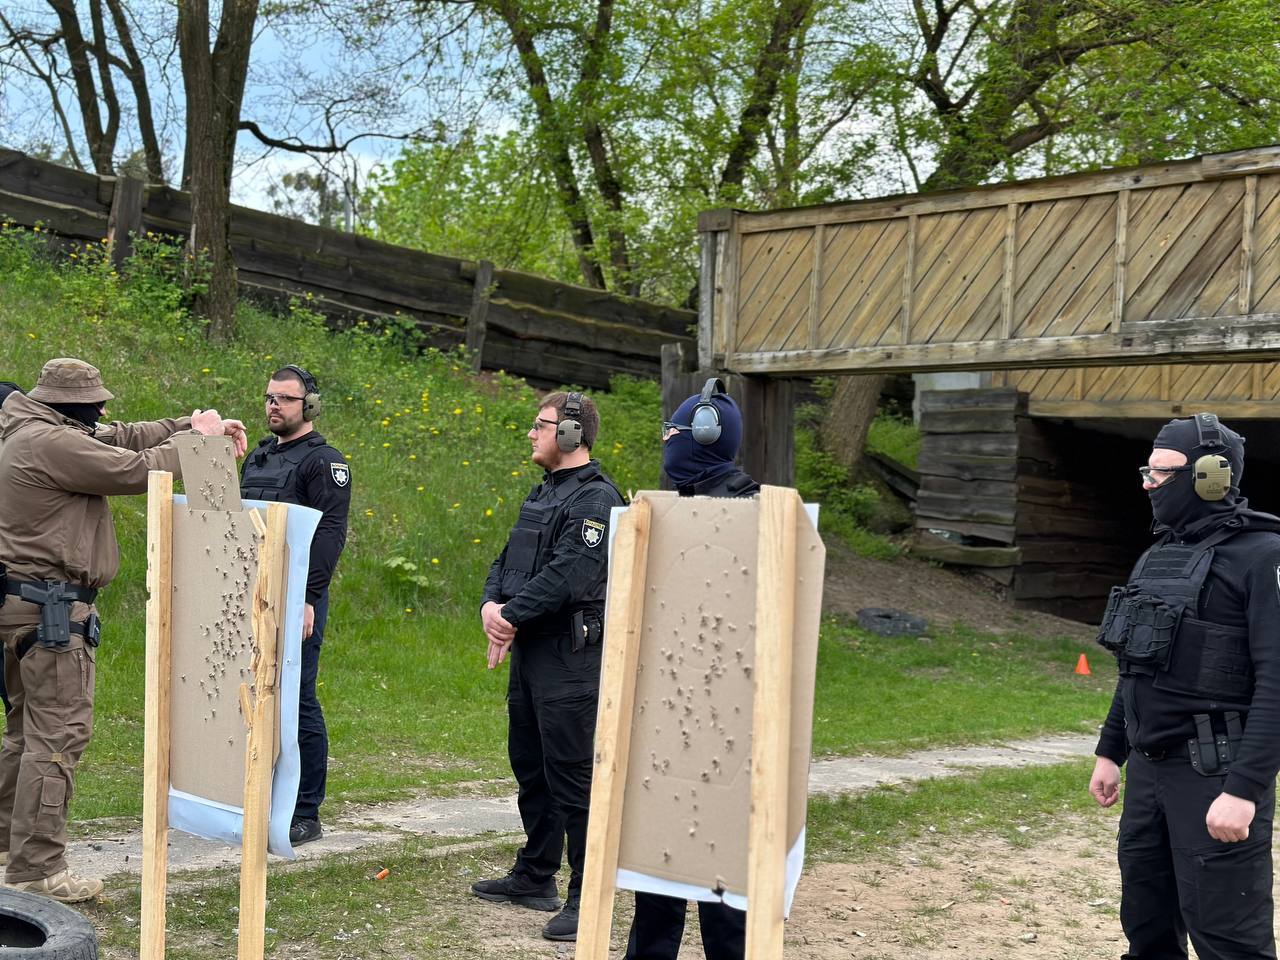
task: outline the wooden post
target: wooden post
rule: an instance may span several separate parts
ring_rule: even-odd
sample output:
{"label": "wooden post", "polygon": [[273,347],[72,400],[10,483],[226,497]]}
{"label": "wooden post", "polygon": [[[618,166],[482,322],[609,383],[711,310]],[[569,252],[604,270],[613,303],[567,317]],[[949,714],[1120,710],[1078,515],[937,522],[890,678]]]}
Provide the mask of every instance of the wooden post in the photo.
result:
{"label": "wooden post", "polygon": [[131,235],[136,235],[141,231],[144,188],[143,182],[127,177],[117,177],[108,219],[107,236],[111,260],[115,269],[120,270],[133,251]]}
{"label": "wooden post", "polygon": [[821,316],[821,296],[823,280],[823,270],[824,250],[826,241],[824,224],[817,224],[813,230],[813,254],[810,283],[808,313],[808,326],[807,347],[812,350],[817,348]]}
{"label": "wooden post", "polygon": [[1006,206],[1006,216],[1003,269],[1002,276],[1002,301],[1000,335],[1001,339],[1008,339],[1012,336],[1014,304],[1016,291],[1016,261],[1018,204],[1012,203]]}
{"label": "wooden post", "polygon": [[764,485],[760,494],[755,617],[756,622],[750,790],[751,796],[748,844],[748,906],[746,924],[746,955],[754,960],[782,960],[783,946],[790,753],[791,694],[796,565],[796,530],[799,496],[791,489]]}
{"label": "wooden post", "polygon": [[278,635],[286,573],[285,567],[287,506],[276,502],[268,507],[265,529],[256,511],[249,511],[260,537],[257,579],[252,600],[254,698],[250,706],[247,686],[241,683],[240,698],[242,712],[249,707],[253,713],[243,716],[248,728],[244,801],[238,951],[238,960],[261,960],[264,951],[268,828],[270,809],[271,779],[276,736],[278,680]]}
{"label": "wooden post", "polygon": [[1241,276],[1239,286],[1238,308],[1241,314],[1251,313],[1254,261],[1254,244],[1256,220],[1257,188],[1258,176],[1252,175],[1245,178],[1245,194],[1244,198],[1241,251]]}
{"label": "wooden post", "polygon": [[1127,243],[1130,191],[1126,189],[1118,191],[1116,210],[1115,259],[1112,324],[1111,331],[1119,334],[1123,322],[1126,296],[1127,252]]}
{"label": "wooden post", "polygon": [[794,384],[791,380],[765,376],[743,376],[733,378],[740,391],[734,395],[739,402],[743,417],[743,436],[741,454],[743,469],[759,482],[788,486],[794,482],[795,458],[794,429]]}
{"label": "wooden post", "polygon": [[152,470],[148,476],[147,527],[147,577],[144,736],[143,853],[139,953],[141,960],[163,960],[165,949],[167,874],[168,794],[170,783],[170,702],[173,518],[172,473]]}
{"label": "wooden post", "polygon": [[595,740],[594,764],[576,954],[577,960],[608,960],[624,798],[628,765],[643,612],[651,515],[650,503],[641,497],[622,515],[615,536],[610,562],[608,609]]}
{"label": "wooden post", "polygon": [[480,260],[475,271],[473,298],[466,324],[466,347],[470,357],[472,371],[478,373],[481,368],[487,329],[487,316],[489,307],[490,291],[493,280],[494,263],[487,260]]}
{"label": "wooden post", "polygon": [[904,345],[911,342],[911,334],[915,265],[915,255],[917,224],[918,216],[914,214],[907,217],[906,236],[906,259],[903,277],[902,304],[900,320],[899,343]]}

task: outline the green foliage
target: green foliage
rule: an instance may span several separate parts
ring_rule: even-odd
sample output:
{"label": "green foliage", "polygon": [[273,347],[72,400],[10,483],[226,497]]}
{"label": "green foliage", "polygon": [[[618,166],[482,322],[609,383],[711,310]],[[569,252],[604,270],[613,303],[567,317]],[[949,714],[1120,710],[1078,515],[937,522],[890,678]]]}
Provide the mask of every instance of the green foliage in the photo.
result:
{"label": "green foliage", "polygon": [[819,528],[825,534],[839,536],[859,555],[880,559],[892,559],[900,554],[900,548],[885,538],[866,529],[881,507],[880,493],[872,485],[853,483],[847,470],[831,456],[818,448],[813,430],[801,425],[796,431],[796,484],[801,496],[807,501],[820,503]]}
{"label": "green foliage", "polygon": [[920,449],[921,435],[919,429],[911,419],[881,410],[874,419],[868,431],[866,449],[893,459],[911,468],[916,468]]}

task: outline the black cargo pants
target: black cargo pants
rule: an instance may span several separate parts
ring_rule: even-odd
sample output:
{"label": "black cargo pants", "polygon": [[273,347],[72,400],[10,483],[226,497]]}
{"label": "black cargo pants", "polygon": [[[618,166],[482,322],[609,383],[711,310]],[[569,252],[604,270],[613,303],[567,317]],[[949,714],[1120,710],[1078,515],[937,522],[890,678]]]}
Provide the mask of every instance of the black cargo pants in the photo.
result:
{"label": "black cargo pants", "polygon": [[1229,844],[1211,838],[1204,823],[1208,809],[1223,789],[1225,776],[1204,777],[1194,771],[1184,751],[1173,751],[1168,758],[1154,761],[1134,750],[1129,757],[1119,837],[1119,860],[1122,882],[1121,922],[1130,945],[1124,957],[1136,960],[1183,960],[1188,956],[1186,942],[1189,934],[1200,960],[1274,960],[1271,839],[1275,800],[1274,783],[1259,801],[1247,840]]}
{"label": "black cargo pants", "polygon": [[518,784],[518,805],[528,841],[517,854],[515,870],[539,881],[554,876],[559,869],[566,836],[571,874],[569,893],[572,898],[581,888],[589,806],[602,644],[596,642],[573,653],[568,630],[558,635],[526,636],[518,632],[512,648],[508,693],[509,732],[508,739],[509,760]]}

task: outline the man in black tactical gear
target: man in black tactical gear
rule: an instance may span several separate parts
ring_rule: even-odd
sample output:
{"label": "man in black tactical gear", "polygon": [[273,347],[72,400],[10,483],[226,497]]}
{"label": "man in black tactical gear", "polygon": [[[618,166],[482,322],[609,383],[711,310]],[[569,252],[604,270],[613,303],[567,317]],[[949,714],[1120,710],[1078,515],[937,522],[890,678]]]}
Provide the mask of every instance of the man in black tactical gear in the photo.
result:
{"label": "man in black tactical gear", "polygon": [[[686,399],[663,425],[663,468],[681,496],[750,497],[759,493],[759,484],[734,464],[743,433],[740,410],[718,381],[709,381],[703,392]],[[684,899],[639,891],[635,895],[635,912],[624,960],[676,960],[683,935],[687,906]],[[745,913],[720,901],[698,901],[699,921],[706,960],[742,960],[745,946]]]}
{"label": "man in black tactical gear", "polygon": [[1128,958],[1186,958],[1188,933],[1200,959],[1274,958],[1271,848],[1276,776],[1280,763],[1280,518],[1252,511],[1238,489],[1243,470],[1243,438],[1206,413],[1170,422],[1161,429],[1141,478],[1151,501],[1158,541],[1140,558],[1126,586],[1113,589],[1098,640],[1118,657],[1120,679],[1096,749],[1098,759],[1088,788],[1099,804],[1109,808],[1119,797],[1119,768],[1127,759],[1126,798],[1119,831],[1119,859],[1122,881],[1121,921],[1129,943]]}
{"label": "man in black tactical gear", "polygon": [[567,835],[571,875],[565,907],[543,927],[544,938],[575,941],[586,839],[601,658],[610,510],[623,504],[623,497],[589,454],[600,427],[594,403],[582,394],[557,392],[544,398],[529,433],[533,462],[546,472],[525,500],[506,546],[493,564],[485,585],[480,617],[489,643],[489,668],[494,668],[511,652],[508,692],[509,759],[518,784],[518,803],[527,839],[507,877],[474,883],[471,890],[479,897],[552,912],[560,906],[555,881]]}
{"label": "man in black tactical gear", "polygon": [[320,413],[320,394],[314,377],[300,366],[288,365],[272,374],[265,396],[266,422],[272,435],[262,440],[245,459],[241,476],[241,494],[244,498],[297,504],[317,509],[323,514],[312,541],[304,613],[298,729],[298,740],[301,768],[298,794],[290,830],[290,843],[296,846],[322,837],[319,810],[325,795],[328,749],[327,729],[316,691],[320,652],[328,614],[328,587],[346,539],[351,493],[350,467],[343,455],[315,431],[313,423]]}

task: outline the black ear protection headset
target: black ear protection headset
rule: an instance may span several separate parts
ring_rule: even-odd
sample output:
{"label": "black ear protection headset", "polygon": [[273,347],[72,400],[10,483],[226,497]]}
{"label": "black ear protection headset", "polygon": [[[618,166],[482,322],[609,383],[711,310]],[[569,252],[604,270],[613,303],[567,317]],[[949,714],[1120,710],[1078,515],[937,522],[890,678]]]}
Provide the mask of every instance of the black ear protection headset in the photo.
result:
{"label": "black ear protection headset", "polygon": [[566,399],[563,411],[557,423],[556,432],[557,447],[564,453],[570,453],[576,451],[582,444],[583,440],[582,411],[583,413],[582,394],[571,391]]}
{"label": "black ear protection headset", "polygon": [[[1222,454],[1214,452],[1200,456],[1193,465],[1194,488],[1197,495],[1204,501],[1218,501],[1223,500],[1232,484],[1230,461]],[[1225,450],[1227,446],[1223,438],[1221,426],[1215,413],[1198,413],[1194,418],[1198,433],[1198,447]]]}
{"label": "black ear protection headset", "polygon": [[315,421],[319,416],[322,409],[322,401],[316,380],[308,371],[296,365],[289,364],[281,369],[290,371],[298,375],[302,382],[304,388],[303,407],[302,413],[304,421]]}
{"label": "black ear protection headset", "polygon": [[728,396],[723,382],[720,378],[712,377],[707,380],[701,392],[699,401],[693,408],[691,418],[691,431],[693,439],[700,445],[709,445],[718,441],[722,431],[721,413],[712,401],[715,396]]}

